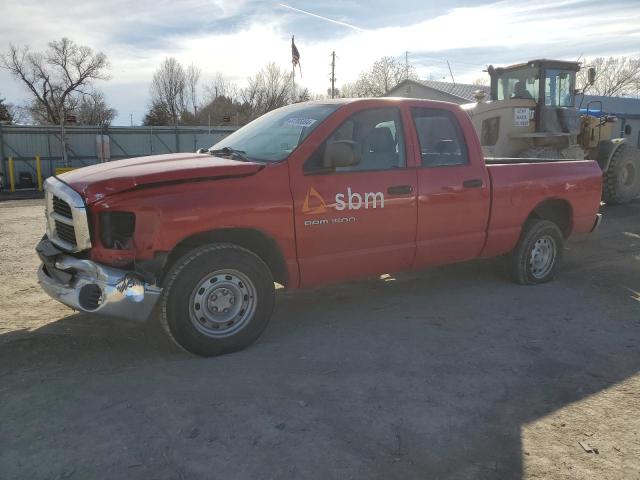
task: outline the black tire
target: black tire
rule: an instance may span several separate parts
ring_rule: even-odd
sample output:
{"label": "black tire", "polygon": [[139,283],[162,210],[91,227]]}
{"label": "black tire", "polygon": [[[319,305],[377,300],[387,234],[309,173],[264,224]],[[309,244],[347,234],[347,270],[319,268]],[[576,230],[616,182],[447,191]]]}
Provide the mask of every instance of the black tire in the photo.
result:
{"label": "black tire", "polygon": [[[215,356],[243,349],[253,343],[265,329],[270,319],[274,306],[275,289],[272,273],[263,260],[250,251],[232,244],[216,244],[203,246],[190,251],[174,263],[166,277],[162,300],[161,319],[164,329],[177,345],[191,353],[202,356]],[[220,313],[212,298],[218,302],[217,297],[224,295],[227,305],[220,305]],[[198,295],[206,295],[202,297],[200,306]],[[222,309],[228,306],[223,316]],[[237,316],[229,318],[235,311]],[[249,311],[248,302],[252,302]]]}
{"label": "black tire", "polygon": [[640,194],[640,150],[625,144],[621,144],[613,155],[608,168],[604,175],[603,182],[603,200],[608,204],[622,204],[630,202]]}
{"label": "black tire", "polygon": [[[520,284],[538,284],[547,282],[553,279],[561,261],[564,247],[564,238],[562,232],[555,223],[546,220],[534,219],[526,222],[516,248],[508,255],[508,265],[509,273],[513,281]],[[550,265],[544,261],[546,256],[544,252],[549,249],[553,250],[547,253],[552,257]]]}

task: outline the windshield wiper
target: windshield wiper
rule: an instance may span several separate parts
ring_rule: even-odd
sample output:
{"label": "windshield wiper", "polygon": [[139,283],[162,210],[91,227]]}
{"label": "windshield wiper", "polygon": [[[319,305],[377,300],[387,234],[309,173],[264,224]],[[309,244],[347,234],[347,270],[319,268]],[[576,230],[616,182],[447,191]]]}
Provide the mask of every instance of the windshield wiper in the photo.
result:
{"label": "windshield wiper", "polygon": [[209,153],[213,155],[227,155],[231,158],[238,158],[244,161],[251,162],[252,160],[247,156],[245,151],[233,149],[233,148],[227,146],[220,149],[210,150],[209,149]]}

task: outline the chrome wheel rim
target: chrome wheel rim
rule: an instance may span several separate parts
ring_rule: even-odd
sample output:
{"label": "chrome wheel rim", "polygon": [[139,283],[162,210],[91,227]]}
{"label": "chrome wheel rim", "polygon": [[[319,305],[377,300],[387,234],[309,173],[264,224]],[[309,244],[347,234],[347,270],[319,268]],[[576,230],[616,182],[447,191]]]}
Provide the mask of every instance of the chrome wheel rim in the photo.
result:
{"label": "chrome wheel rim", "polygon": [[545,235],[536,240],[531,251],[529,263],[532,276],[537,279],[541,279],[548,275],[554,265],[556,257],[556,242],[550,235]]}
{"label": "chrome wheel rim", "polygon": [[246,275],[239,271],[232,269],[216,270],[201,279],[193,290],[189,301],[190,319],[194,327],[204,335],[214,338],[224,338],[236,334],[246,326],[255,312],[257,301],[255,285]]}

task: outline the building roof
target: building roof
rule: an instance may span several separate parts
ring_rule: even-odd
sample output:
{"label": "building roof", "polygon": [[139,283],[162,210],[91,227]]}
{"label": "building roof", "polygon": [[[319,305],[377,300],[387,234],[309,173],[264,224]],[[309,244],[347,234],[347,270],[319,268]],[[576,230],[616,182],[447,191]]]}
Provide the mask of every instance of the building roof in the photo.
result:
{"label": "building roof", "polygon": [[406,84],[411,83],[433,89],[469,102],[475,102],[474,92],[478,90],[484,91],[488,98],[490,95],[490,86],[446,82],[427,80],[414,80],[408,79],[403,81],[390,90],[389,93],[400,88]]}
{"label": "building roof", "polygon": [[[590,95],[585,95],[583,101],[582,96],[578,95],[576,98],[576,103],[578,107],[582,101],[581,109],[586,109],[587,107],[591,110],[601,110],[605,113],[621,116],[630,115],[640,115],[640,99],[636,98],[622,97],[610,97]],[[602,102],[601,106],[596,102]]]}
{"label": "building roof", "polygon": [[[534,68],[539,68],[542,63],[547,68],[555,68],[568,69],[576,71],[580,70],[580,63],[574,61],[558,60],[546,59],[542,59],[536,59],[523,63],[499,67],[495,67],[495,70],[499,72],[506,70],[519,69],[527,67]],[[494,66],[489,66],[490,71],[493,67]]]}

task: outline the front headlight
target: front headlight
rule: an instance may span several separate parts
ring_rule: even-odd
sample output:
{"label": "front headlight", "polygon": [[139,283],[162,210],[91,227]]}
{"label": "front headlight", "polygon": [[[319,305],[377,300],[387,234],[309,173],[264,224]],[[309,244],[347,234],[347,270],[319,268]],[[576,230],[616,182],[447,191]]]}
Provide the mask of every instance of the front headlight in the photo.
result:
{"label": "front headlight", "polygon": [[135,229],[135,214],[128,212],[110,211],[100,213],[100,235],[101,241],[104,247],[109,249],[128,250],[133,248],[133,237]]}

